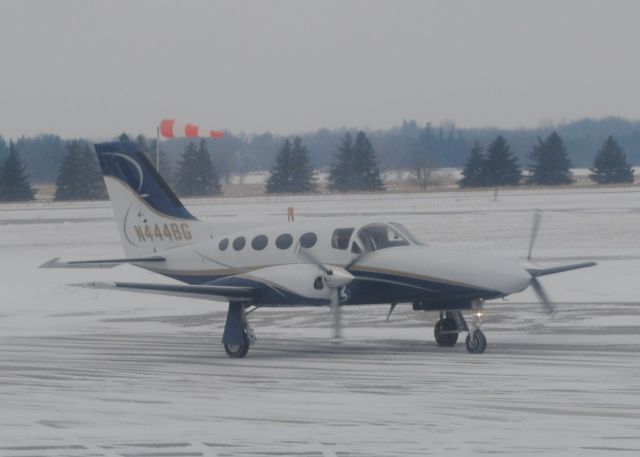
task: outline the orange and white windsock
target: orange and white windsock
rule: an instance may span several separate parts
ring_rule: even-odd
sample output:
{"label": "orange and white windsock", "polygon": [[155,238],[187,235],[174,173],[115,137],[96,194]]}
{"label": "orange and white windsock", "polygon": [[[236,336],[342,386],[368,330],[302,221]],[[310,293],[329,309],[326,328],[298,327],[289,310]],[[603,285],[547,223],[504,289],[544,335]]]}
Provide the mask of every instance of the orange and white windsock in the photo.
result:
{"label": "orange and white windsock", "polygon": [[160,124],[160,135],[165,138],[190,137],[199,137],[222,138],[224,137],[224,132],[219,130],[209,130],[201,128],[199,126],[192,124],[180,124],[172,119],[163,119]]}

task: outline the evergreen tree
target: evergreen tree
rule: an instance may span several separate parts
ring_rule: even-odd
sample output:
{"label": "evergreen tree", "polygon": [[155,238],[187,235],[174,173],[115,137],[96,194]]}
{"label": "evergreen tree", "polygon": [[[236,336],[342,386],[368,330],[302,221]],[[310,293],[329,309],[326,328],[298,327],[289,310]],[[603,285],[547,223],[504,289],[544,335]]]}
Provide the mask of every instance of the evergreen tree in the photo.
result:
{"label": "evergreen tree", "polygon": [[196,195],[194,188],[194,183],[196,182],[198,172],[196,158],[196,146],[191,140],[186,146],[180,160],[177,165],[175,180],[175,189],[178,194],[187,196],[192,195]]}
{"label": "evergreen tree", "polygon": [[373,191],[384,190],[384,185],[381,179],[374,148],[364,132],[360,131],[353,142],[350,133],[345,134],[342,144],[331,167],[329,179],[329,186],[331,190],[346,191],[352,190],[361,191]]}
{"label": "evergreen tree", "polygon": [[353,188],[354,161],[353,154],[353,140],[351,135],[348,131],[344,136],[341,144],[335,157],[335,161],[331,164],[330,173],[328,180],[330,190],[347,191]]}
{"label": "evergreen tree", "polygon": [[364,132],[360,131],[357,135],[354,144],[354,163],[357,174],[359,187],[357,190],[375,191],[384,190],[384,185],[380,177],[380,172],[377,163],[376,153],[370,141],[367,137]]}
{"label": "evergreen tree", "polygon": [[0,163],[5,159],[7,154],[8,154],[8,149],[5,142],[5,141],[1,134],[0,137]]}
{"label": "evergreen tree", "polygon": [[196,152],[196,157],[199,169],[200,169],[199,183],[201,191],[200,195],[212,195],[221,193],[221,188],[218,176],[217,171],[211,160],[205,140],[201,140],[198,148]]}
{"label": "evergreen tree", "polygon": [[569,184],[573,182],[570,169],[571,163],[564,142],[558,133],[554,131],[544,141],[538,136],[538,144],[533,146],[533,150],[530,156],[532,163],[530,166],[530,175],[527,180],[529,184],[548,185],[556,185]]}
{"label": "evergreen tree", "polygon": [[79,141],[72,141],[67,144],[67,152],[60,167],[56,183],[56,191],[54,197],[56,201],[73,200],[94,200],[106,198],[106,188],[94,154],[86,142],[83,147]]}
{"label": "evergreen tree", "polygon": [[123,132],[118,136],[118,140],[122,142],[127,142],[131,141],[129,135]]}
{"label": "evergreen tree", "polygon": [[464,165],[462,172],[462,178],[459,182],[459,187],[481,187],[487,185],[486,168],[486,159],[484,155],[483,150],[479,143],[476,141],[473,147],[472,147],[468,158]]}
{"label": "evergreen tree", "polygon": [[610,134],[596,155],[591,172],[590,179],[598,184],[621,183],[632,183],[634,180],[634,170],[628,162],[624,151],[613,137]]}
{"label": "evergreen tree", "polygon": [[83,185],[83,199],[90,200],[101,200],[107,198],[107,193],[102,173],[98,164],[96,155],[88,143],[85,143],[82,149],[81,160],[83,171],[81,178]]}
{"label": "evergreen tree", "polygon": [[519,184],[522,173],[515,156],[511,151],[509,145],[503,136],[499,134],[490,144],[487,149],[485,164],[486,176],[486,185],[494,187],[501,186],[515,186]]}
{"label": "evergreen tree", "polygon": [[34,192],[29,183],[28,177],[25,173],[25,168],[22,162],[19,154],[13,142],[9,142],[9,152],[6,158],[4,159],[0,168],[0,201],[8,202],[13,201],[26,201],[34,199]]}
{"label": "evergreen tree", "polygon": [[276,157],[267,182],[267,193],[294,193],[311,192],[315,190],[313,170],[310,164],[309,153],[308,149],[303,145],[300,137],[295,137],[293,143],[287,138],[283,144]]}
{"label": "evergreen tree", "polygon": [[81,165],[81,155],[79,143],[75,141],[72,141],[67,144],[67,153],[64,157],[57,176],[56,183],[56,191],[54,196],[54,200],[76,200],[81,199],[82,193],[80,175],[82,172]]}
{"label": "evergreen tree", "polygon": [[179,163],[177,172],[175,185],[177,193],[182,196],[205,196],[220,193],[221,189],[216,170],[212,163],[206,147],[205,141],[201,140],[198,149],[191,140],[187,145]]}

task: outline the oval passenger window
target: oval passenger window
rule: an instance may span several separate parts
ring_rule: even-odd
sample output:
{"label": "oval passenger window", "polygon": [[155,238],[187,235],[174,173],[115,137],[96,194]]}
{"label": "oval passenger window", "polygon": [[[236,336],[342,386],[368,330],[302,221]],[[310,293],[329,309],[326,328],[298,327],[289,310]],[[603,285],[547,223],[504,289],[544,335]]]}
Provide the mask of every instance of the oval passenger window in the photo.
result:
{"label": "oval passenger window", "polygon": [[317,240],[317,236],[315,233],[311,232],[307,232],[300,237],[300,244],[303,248],[307,248],[307,249],[312,247],[316,244]]}
{"label": "oval passenger window", "polygon": [[252,241],[252,245],[253,249],[258,250],[262,250],[266,247],[268,243],[268,239],[266,235],[257,235],[259,236],[254,237]]}
{"label": "oval passenger window", "polygon": [[238,251],[244,248],[246,242],[245,238],[241,236],[242,237],[239,237],[234,240],[232,245],[235,250]]}
{"label": "oval passenger window", "polygon": [[219,242],[218,247],[220,251],[225,251],[227,248],[229,244],[229,242],[228,238],[224,238]]}
{"label": "oval passenger window", "polygon": [[275,242],[276,246],[280,249],[285,250],[283,249],[287,249],[292,245],[293,241],[293,237],[289,234],[283,234],[278,236]]}

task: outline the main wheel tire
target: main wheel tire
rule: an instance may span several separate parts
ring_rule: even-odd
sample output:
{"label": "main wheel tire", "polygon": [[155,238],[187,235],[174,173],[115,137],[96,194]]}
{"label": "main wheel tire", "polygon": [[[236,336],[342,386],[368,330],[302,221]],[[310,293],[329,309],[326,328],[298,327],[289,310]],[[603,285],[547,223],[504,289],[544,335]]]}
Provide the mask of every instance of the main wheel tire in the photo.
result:
{"label": "main wheel tire", "polygon": [[466,338],[465,344],[467,349],[469,353],[478,354],[483,353],[486,349],[487,341],[485,336],[481,330],[476,330],[473,334],[469,333]]}
{"label": "main wheel tire", "polygon": [[434,336],[436,341],[439,346],[448,347],[454,346],[457,342],[458,338],[457,325],[455,321],[451,319],[440,319],[436,324],[434,328]]}
{"label": "main wheel tire", "polygon": [[245,335],[243,344],[224,344],[225,351],[230,358],[241,358],[246,356],[249,350],[250,344],[249,340]]}

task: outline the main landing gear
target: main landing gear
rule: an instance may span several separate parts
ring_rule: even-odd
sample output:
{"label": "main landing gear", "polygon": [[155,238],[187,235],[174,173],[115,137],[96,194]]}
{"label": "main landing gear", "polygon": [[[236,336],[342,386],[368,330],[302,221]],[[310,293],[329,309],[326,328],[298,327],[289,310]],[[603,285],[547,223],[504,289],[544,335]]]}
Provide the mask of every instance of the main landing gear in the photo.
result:
{"label": "main landing gear", "polygon": [[246,317],[244,302],[229,302],[228,313],[222,340],[225,351],[230,358],[241,358],[246,356],[252,343],[256,341],[253,331],[249,326]]}
{"label": "main landing gear", "polygon": [[458,340],[459,333],[464,332],[468,332],[465,342],[468,352],[475,354],[483,353],[486,349],[487,345],[487,341],[485,335],[480,329],[480,319],[483,314],[477,309],[473,316],[471,328],[469,328],[461,311],[452,311],[440,312],[440,318],[434,328],[434,336],[436,341],[439,346],[448,347],[454,346]]}

